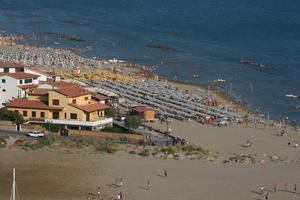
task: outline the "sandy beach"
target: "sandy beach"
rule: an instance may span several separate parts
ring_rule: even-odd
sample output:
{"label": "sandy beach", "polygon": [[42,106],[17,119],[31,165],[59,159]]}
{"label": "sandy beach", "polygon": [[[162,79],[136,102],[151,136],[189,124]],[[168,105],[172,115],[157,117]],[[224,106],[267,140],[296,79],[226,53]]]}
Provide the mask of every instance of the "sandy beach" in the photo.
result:
{"label": "sandy beach", "polygon": [[[101,187],[102,191],[101,198],[108,199],[116,198],[117,192],[122,192],[125,199],[195,199],[203,198],[212,200],[227,199],[264,199],[264,196],[257,193],[261,184],[269,191],[271,199],[295,199],[300,197],[292,193],[280,191],[272,193],[274,183],[278,185],[278,189],[283,189],[285,183],[288,182],[292,191],[295,184],[300,184],[298,172],[299,166],[299,155],[300,149],[287,145],[287,138],[300,141],[300,133],[292,133],[288,136],[276,136],[276,128],[246,128],[242,126],[230,126],[226,128],[219,128],[197,124],[176,122],[173,127],[174,135],[184,137],[193,143],[203,146],[219,156],[217,160],[210,162],[203,160],[188,160],[161,159],[154,157],[142,157],[138,155],[132,155],[125,151],[121,151],[115,154],[92,154],[85,152],[72,151],[72,149],[65,151],[49,150],[26,151],[14,148],[0,150],[0,184],[4,186],[0,190],[1,199],[9,199],[11,182],[11,171],[14,166],[17,170],[17,185],[21,198],[26,200],[43,199],[85,199],[89,193],[95,193],[97,187]],[[256,154],[264,160],[265,164],[243,164],[237,163],[229,164],[223,164],[224,159],[233,154]],[[271,162],[269,157],[273,155],[287,157],[296,161],[292,163],[278,162]],[[124,187],[114,187],[115,178],[124,178]],[[249,138],[255,145],[250,148],[244,148],[240,146]],[[147,190],[147,180],[151,181],[151,189]],[[168,177],[163,177],[165,167],[168,171]]]}
{"label": "sandy beach", "polygon": [[[225,127],[214,127],[210,125],[204,125],[194,121],[189,122],[174,120],[168,125],[172,130],[171,135],[177,137],[186,139],[190,143],[202,147],[218,157],[213,161],[202,159],[191,160],[186,156],[184,160],[164,159],[151,156],[147,157],[129,154],[125,145],[122,151],[115,154],[94,153],[71,149],[64,149],[58,150],[55,146],[50,148],[37,150],[25,150],[15,147],[0,149],[0,195],[0,199],[8,199],[10,195],[13,168],[17,169],[17,188],[20,199],[27,200],[49,199],[64,200],[75,200],[86,199],[96,193],[96,188],[101,187],[101,195],[99,199],[115,199],[118,192],[122,192],[124,199],[136,200],[141,199],[149,200],[154,199],[174,200],[205,199],[213,200],[226,199],[236,200],[240,199],[259,200],[264,199],[263,195],[258,194],[259,188],[263,185],[270,194],[270,199],[298,199],[300,195],[284,191],[272,192],[273,185],[277,184],[279,189],[283,189],[285,183],[289,183],[289,189],[293,190],[295,184],[300,185],[298,169],[300,161],[300,149],[292,146],[300,141],[300,136],[299,132],[289,130],[288,136],[278,136],[278,128],[272,126],[254,125],[236,124]],[[237,162],[223,163],[230,158],[241,154],[254,156],[259,163],[242,164]],[[177,85],[182,90],[197,91],[198,87],[182,84]],[[167,130],[167,126],[159,121],[148,125],[163,130]],[[124,186],[118,188],[114,184],[116,178],[124,178]],[[137,68],[124,68],[123,73],[136,72]],[[233,110],[237,107],[225,99],[227,107]],[[247,140],[251,141],[252,147],[243,147]],[[92,66],[98,64],[95,60],[88,60]],[[168,172],[168,177],[162,176],[165,168]],[[151,184],[150,190],[146,189],[149,179]],[[241,115],[248,114],[242,110]],[[225,100],[219,96],[217,100]],[[288,140],[292,142],[288,146]],[[75,64],[70,62],[71,67]]]}

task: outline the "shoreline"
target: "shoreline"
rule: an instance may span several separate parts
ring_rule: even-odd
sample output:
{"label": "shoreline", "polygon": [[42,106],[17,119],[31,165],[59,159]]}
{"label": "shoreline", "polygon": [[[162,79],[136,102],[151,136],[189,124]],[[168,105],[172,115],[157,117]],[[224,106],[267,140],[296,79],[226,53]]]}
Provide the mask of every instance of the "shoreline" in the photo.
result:
{"label": "shoreline", "polygon": [[[147,66],[139,64],[126,62],[122,63],[117,63],[113,64],[105,63],[108,60],[103,60],[92,58],[77,51],[77,50],[70,48],[59,48],[51,47],[37,46],[33,46],[29,44],[1,44],[1,46],[9,46],[10,48],[25,49],[31,48],[36,50],[41,49],[45,49],[45,51],[56,51],[54,50],[62,51],[66,51],[67,53],[71,53],[82,58],[88,59],[92,59],[98,62],[102,62],[101,66],[105,68],[110,67],[115,67],[126,68],[130,70],[134,69],[138,72],[143,73],[147,73],[147,78],[152,78],[153,76],[157,76],[159,80],[167,80],[173,83],[182,85],[198,87],[203,90],[208,91],[208,86],[210,92],[223,100],[227,101],[226,104],[231,104],[237,107],[237,113],[241,112],[246,115],[250,114],[253,115],[258,115],[259,113],[255,111],[250,109],[248,104],[237,99],[237,97],[233,96],[219,88],[218,88],[213,85],[198,83],[181,80],[171,79],[166,78],[159,76],[154,73],[157,71],[149,71]],[[261,118],[266,120],[266,116],[255,116]],[[49,70],[49,65],[45,67]],[[279,122],[273,119],[269,119],[277,122]],[[87,66],[90,67],[92,66]]]}

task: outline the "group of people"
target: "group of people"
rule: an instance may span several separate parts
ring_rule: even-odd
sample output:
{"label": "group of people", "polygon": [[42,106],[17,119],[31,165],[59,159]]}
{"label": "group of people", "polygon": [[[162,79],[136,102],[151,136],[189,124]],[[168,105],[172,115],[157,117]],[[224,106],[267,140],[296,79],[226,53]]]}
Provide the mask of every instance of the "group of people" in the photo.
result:
{"label": "group of people", "polygon": [[[298,194],[297,188],[297,184],[294,184],[294,186],[293,191],[289,190],[289,186],[288,183],[285,183],[284,188],[285,189],[281,191],[296,193],[294,194]],[[264,195],[265,200],[268,200],[269,198],[269,191],[265,190],[264,186],[261,186],[260,189],[260,194],[263,195]],[[278,188],[277,184],[274,184],[273,187],[273,193],[276,193],[278,190]]]}
{"label": "group of people", "polygon": [[[102,191],[101,187],[97,187],[96,194],[97,195],[92,196],[88,196],[87,200],[97,200],[101,199],[103,200],[102,195]],[[119,187],[123,186],[124,183],[124,179],[122,178],[116,178],[115,183],[115,185]],[[121,191],[117,193],[116,198],[113,199],[117,200],[122,200],[123,198],[123,194]],[[149,192],[151,185],[151,183],[150,178],[147,182],[147,189]],[[168,176],[168,172],[166,168],[163,171],[163,176],[166,177]]]}

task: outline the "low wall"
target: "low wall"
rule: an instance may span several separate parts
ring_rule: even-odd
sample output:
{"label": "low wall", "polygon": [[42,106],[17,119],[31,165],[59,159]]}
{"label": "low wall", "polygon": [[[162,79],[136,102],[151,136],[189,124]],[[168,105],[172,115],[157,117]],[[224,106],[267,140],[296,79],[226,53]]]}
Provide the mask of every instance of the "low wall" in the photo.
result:
{"label": "low wall", "polygon": [[144,139],[144,137],[140,135],[128,134],[119,133],[101,132],[91,131],[77,130],[73,130],[69,129],[69,136],[87,136],[98,137],[106,139],[121,140],[121,138],[127,137],[130,141],[143,141]]}
{"label": "low wall", "polygon": [[4,121],[0,121],[0,126],[15,126],[15,124],[14,124],[10,121],[2,120]]}

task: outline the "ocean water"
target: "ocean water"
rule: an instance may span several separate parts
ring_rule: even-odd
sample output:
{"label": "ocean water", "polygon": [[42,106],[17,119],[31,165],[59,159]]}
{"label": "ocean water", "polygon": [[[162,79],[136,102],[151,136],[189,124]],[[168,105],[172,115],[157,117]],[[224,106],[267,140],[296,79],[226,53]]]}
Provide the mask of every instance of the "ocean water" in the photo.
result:
{"label": "ocean water", "polygon": [[[249,104],[252,109],[259,108],[265,114],[269,113],[270,117],[274,119],[279,119],[286,116],[300,124],[300,110],[294,109],[296,105],[300,105],[300,99],[290,99],[284,96],[290,94],[300,95],[300,2],[289,0],[233,0],[229,1],[217,0],[206,1],[202,0],[154,0],[150,1],[138,0],[55,0],[48,1],[37,0],[0,0],[0,30],[23,35],[30,35],[35,34],[39,38],[45,38],[45,32],[51,32],[68,35],[75,35],[87,41],[85,42],[70,41],[63,39],[59,39],[54,35],[48,35],[47,40],[38,40],[31,43],[43,46],[55,46],[53,42],[59,42],[59,47],[81,48],[89,46],[93,49],[82,53],[89,56],[98,56],[104,59],[117,58],[134,63],[159,66],[158,74],[167,78],[176,78],[183,80],[207,84],[218,78],[226,79],[227,83],[218,86],[229,92],[229,86],[231,82],[231,94]],[[277,67],[277,69],[265,69],[252,65],[240,63],[240,58],[245,58],[255,62]],[[176,50],[166,51],[155,48],[145,47],[147,43],[159,44]],[[198,74],[200,78],[193,78],[193,74]]]}

